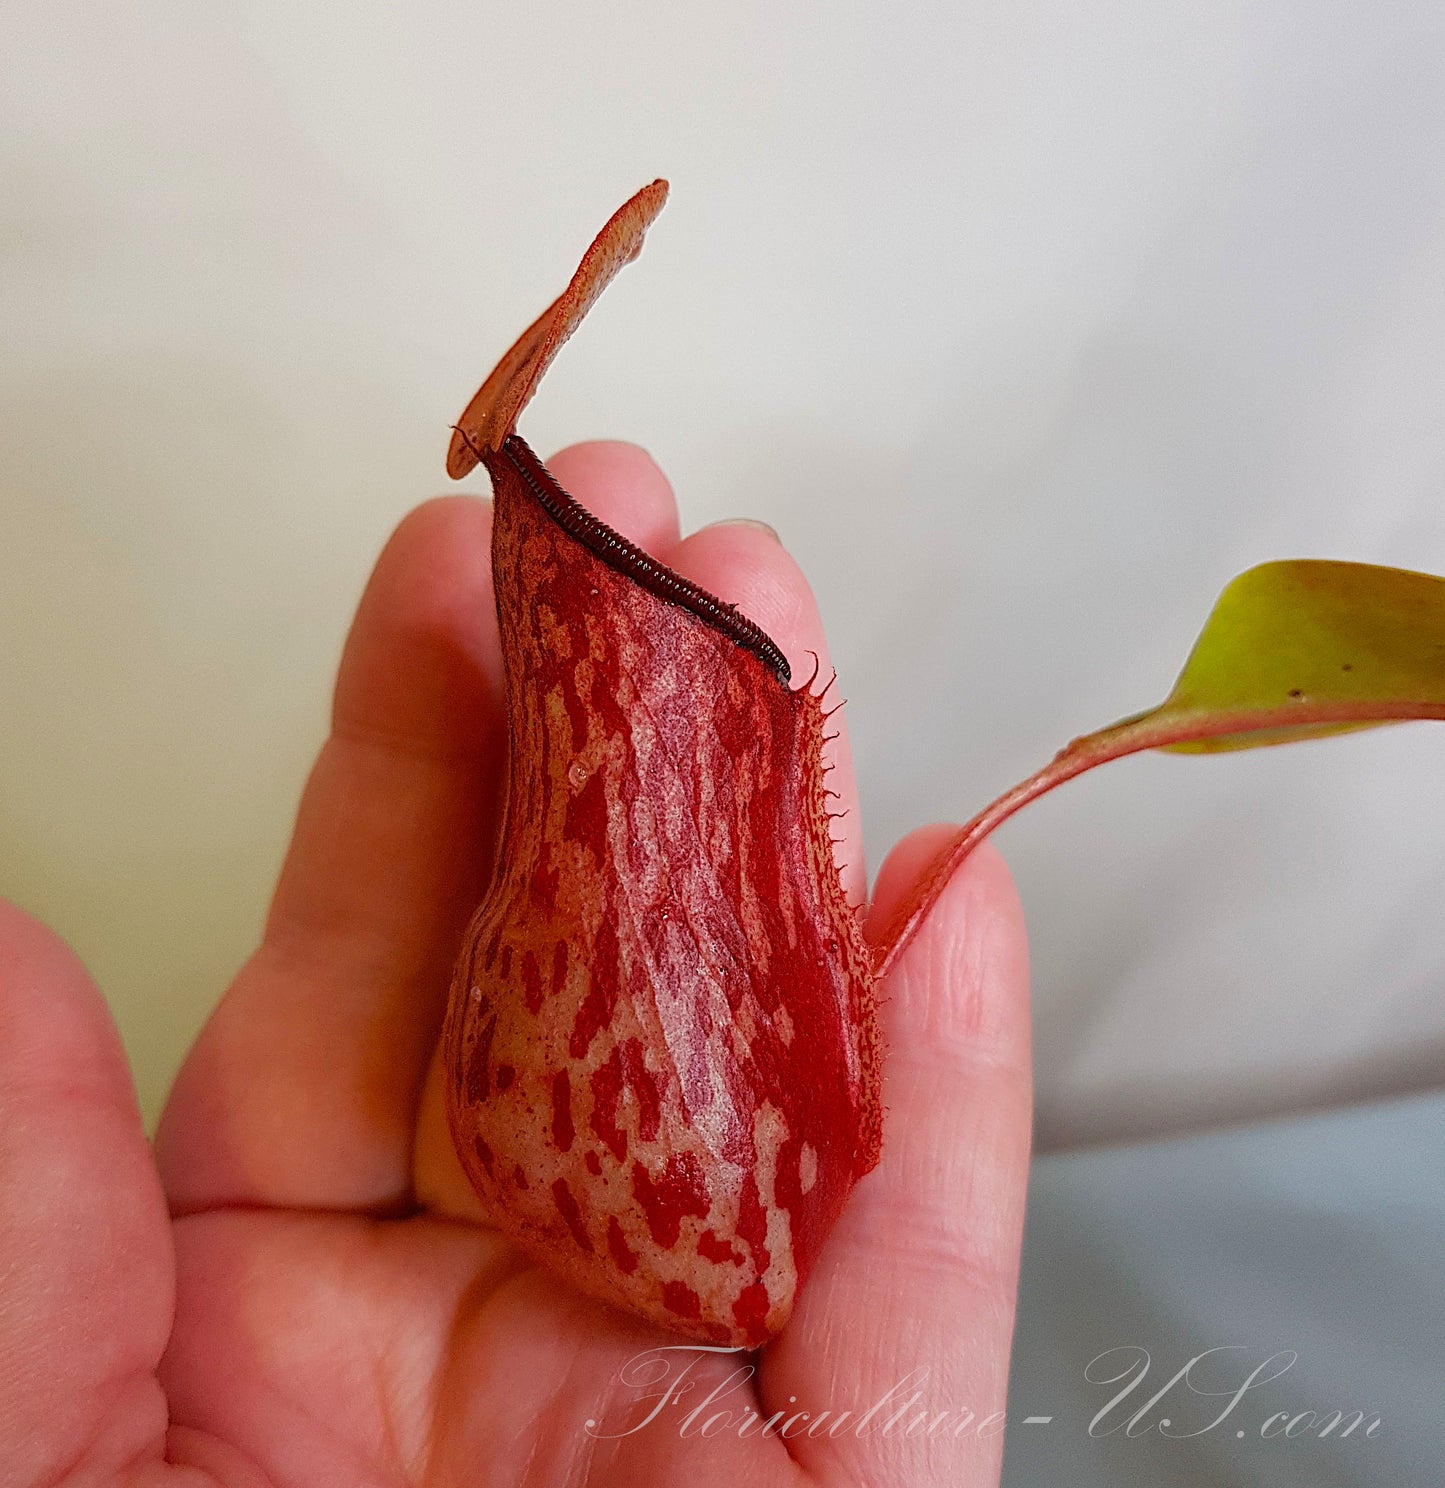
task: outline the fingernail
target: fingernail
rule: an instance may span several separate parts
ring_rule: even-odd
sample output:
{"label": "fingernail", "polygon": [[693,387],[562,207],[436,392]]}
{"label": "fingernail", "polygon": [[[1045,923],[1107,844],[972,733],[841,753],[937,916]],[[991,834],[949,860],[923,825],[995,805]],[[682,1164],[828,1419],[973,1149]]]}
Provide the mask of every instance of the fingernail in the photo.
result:
{"label": "fingernail", "polygon": [[733,527],[746,528],[758,531],[766,535],[776,542],[781,543],[780,535],[775,528],[768,524],[759,520],[748,518],[730,518],[707,524],[711,527]]}

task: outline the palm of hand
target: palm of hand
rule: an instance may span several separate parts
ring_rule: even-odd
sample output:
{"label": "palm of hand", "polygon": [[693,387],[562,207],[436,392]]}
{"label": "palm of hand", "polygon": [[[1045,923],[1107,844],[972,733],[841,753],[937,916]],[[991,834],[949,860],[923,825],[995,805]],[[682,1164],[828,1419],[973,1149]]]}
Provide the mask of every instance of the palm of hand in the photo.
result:
{"label": "palm of hand", "polygon": [[[193,1049],[169,1102],[151,1157],[113,1025],[82,969],[51,936],[13,909],[0,912],[0,1272],[11,1279],[0,1323],[0,1437],[16,1440],[5,1482],[235,1485],[740,1483],[990,1484],[998,1480],[1002,1412],[1029,1136],[1026,976],[1019,911],[1001,861],[985,849],[959,875],[885,987],[887,1141],[881,1166],[857,1189],[784,1334],[758,1356],[678,1352],[681,1341],[586,1300],[532,1266],[485,1221],[452,1152],[442,1113],[436,1046],[450,966],[467,916],[484,891],[505,738],[487,554],[489,508],[461,497],[420,508],[392,539],[363,600],[337,683],[334,732],[312,773],[261,948],[242,971]],[[563,453],[552,467],[586,505],[701,584],[740,604],[793,655],[823,651],[820,623],[802,578],[771,537],[747,526],[713,527],[680,543],[667,482],[635,448],[593,444]],[[884,865],[871,913],[885,913],[924,860],[936,829],[910,837]],[[849,892],[862,895],[856,803],[845,784]]]}

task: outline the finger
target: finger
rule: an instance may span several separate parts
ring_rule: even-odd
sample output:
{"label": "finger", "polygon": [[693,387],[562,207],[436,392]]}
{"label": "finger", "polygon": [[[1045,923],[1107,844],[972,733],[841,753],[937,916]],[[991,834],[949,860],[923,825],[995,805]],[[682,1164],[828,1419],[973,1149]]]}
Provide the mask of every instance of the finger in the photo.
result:
{"label": "finger", "polygon": [[[385,1208],[408,1204],[417,1111],[462,933],[488,882],[506,746],[501,670],[489,557],[490,505],[466,497],[426,503],[400,525],[377,564],[348,639],[336,688],[332,733],[312,771],[261,946],[216,1010],[182,1071],[158,1130],[158,1155],[172,1205],[179,1213],[229,1203]],[[671,493],[642,451],[604,444],[591,456],[606,475],[597,513],[654,541],[676,528]],[[586,475],[586,448],[563,452],[562,466]],[[645,473],[630,485],[619,475],[629,462]]]}
{"label": "finger", "polygon": [[[1020,904],[1001,856],[986,844],[965,862],[882,988],[881,1022],[885,1045],[883,1150],[878,1168],[859,1183],[800,1298],[792,1324],[764,1355],[759,1384],[770,1411],[797,1397],[796,1409],[854,1412],[852,1429],[793,1438],[794,1455],[825,1484],[916,1485],[997,1482],[1030,1143],[1031,1103],[1026,950]],[[881,875],[870,921],[878,926],[951,829],[929,828],[910,837],[893,852]],[[942,1417],[939,1427],[905,1431],[906,1424]],[[882,1423],[901,1410],[897,1423],[885,1434]],[[881,1401],[863,1430],[857,1424]]]}
{"label": "finger", "polygon": [[332,730],[308,781],[261,945],[223,998],[182,1069],[158,1129],[158,1156],[173,1209],[183,1212],[225,1203],[278,1203],[325,1206],[394,1203],[405,1186],[408,1121],[440,1013],[449,957],[483,871],[494,811],[503,722],[487,551],[491,509],[473,499],[455,498],[425,504],[402,522],[375,567],[348,638],[335,691]]}
{"label": "finger", "polygon": [[175,1278],[170,1229],[120,1039],[101,997],[75,956],[48,931],[13,906],[0,902],[0,1276],[0,1427],[7,1482],[107,1481],[148,1458],[159,1461],[166,1425],[165,1403],[154,1376],[169,1330]]}

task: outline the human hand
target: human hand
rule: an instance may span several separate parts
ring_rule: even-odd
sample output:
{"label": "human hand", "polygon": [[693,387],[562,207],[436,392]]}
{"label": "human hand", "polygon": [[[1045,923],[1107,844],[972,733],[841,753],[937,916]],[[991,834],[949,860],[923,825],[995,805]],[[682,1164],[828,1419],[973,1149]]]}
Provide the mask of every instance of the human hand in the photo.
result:
{"label": "human hand", "polygon": [[[1027,972],[1020,910],[1003,862],[986,844],[966,862],[883,986],[885,1138],[880,1166],[856,1187],[782,1335],[757,1355],[706,1352],[580,1296],[529,1263],[488,1224],[456,1160],[445,1124],[437,1046],[450,974],[466,921],[486,889],[506,740],[489,561],[490,506],[449,497],[412,512],[386,547],[362,601],[340,669],[331,736],[312,771],[262,942],[216,1009],[176,1080],[151,1155],[121,1047],[104,1003],[71,952],[16,908],[0,912],[0,1484],[314,1488],[335,1485],[763,1484],[976,1485],[997,1483],[1030,1132]],[[587,508],[762,624],[798,666],[806,651],[826,657],[818,614],[801,574],[772,536],[748,524],[715,525],[680,542],[672,493],[652,461],[630,445],[592,444],[566,450],[550,467]],[[880,925],[947,830],[929,827],[903,841],[883,866],[868,917]],[[859,821],[844,737],[835,744],[849,894],[863,894]]]}

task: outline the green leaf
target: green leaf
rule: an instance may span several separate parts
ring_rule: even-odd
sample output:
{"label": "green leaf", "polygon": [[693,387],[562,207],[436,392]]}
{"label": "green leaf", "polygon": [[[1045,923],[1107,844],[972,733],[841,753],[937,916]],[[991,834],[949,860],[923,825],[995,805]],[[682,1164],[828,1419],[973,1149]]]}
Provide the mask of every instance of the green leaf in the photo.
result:
{"label": "green leaf", "polygon": [[[1175,751],[1202,752],[1258,747],[1423,716],[1445,705],[1445,579],[1433,575],[1353,563],[1303,560],[1262,564],[1235,578],[1221,594],[1167,701],[1138,721],[1170,719],[1191,732],[1197,727],[1207,735],[1162,746]],[[1258,719],[1258,725],[1218,734],[1214,729],[1231,717]]]}
{"label": "green leaf", "polygon": [[1383,567],[1318,560],[1295,560],[1262,564],[1235,578],[1219,597],[1169,696],[1158,706],[1073,741],[1042,769],[984,809],[945,845],[877,939],[877,967],[886,972],[967,854],[1014,811],[1066,780],[1111,759],[1150,748],[1182,753],[1220,752],[1286,743],[1413,719],[1445,719],[1445,577]]}

